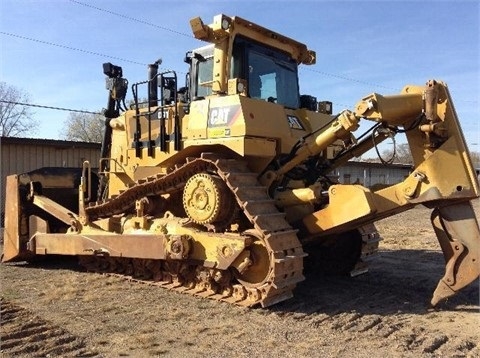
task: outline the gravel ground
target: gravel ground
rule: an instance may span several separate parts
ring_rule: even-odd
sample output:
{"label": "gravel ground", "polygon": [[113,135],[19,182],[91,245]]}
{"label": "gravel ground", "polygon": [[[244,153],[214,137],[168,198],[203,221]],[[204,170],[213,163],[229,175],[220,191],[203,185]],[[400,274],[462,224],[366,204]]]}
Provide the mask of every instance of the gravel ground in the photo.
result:
{"label": "gravel ground", "polygon": [[[0,265],[2,306],[1,349],[3,356],[42,356],[143,357],[156,356],[179,357],[267,357],[271,356],[292,357],[480,357],[480,336],[479,285],[478,280],[435,310],[427,304],[438,280],[444,273],[444,259],[429,221],[430,209],[419,207],[376,224],[383,237],[379,253],[370,264],[370,273],[357,277],[327,277],[317,272],[306,272],[307,280],[299,284],[292,299],[266,309],[247,309],[178,293],[113,277],[79,271],[70,259],[35,265],[21,263]],[[478,217],[480,206],[477,199],[474,204]]]}

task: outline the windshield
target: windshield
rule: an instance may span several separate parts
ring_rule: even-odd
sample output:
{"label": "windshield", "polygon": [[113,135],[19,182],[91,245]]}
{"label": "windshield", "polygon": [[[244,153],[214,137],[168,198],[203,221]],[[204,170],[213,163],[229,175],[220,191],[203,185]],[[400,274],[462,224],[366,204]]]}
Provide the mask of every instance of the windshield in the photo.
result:
{"label": "windshield", "polygon": [[232,65],[233,65],[233,76],[243,78],[248,81],[248,93],[250,97],[280,104],[286,107],[295,109],[299,107],[299,94],[297,68],[297,63],[289,56],[282,52],[251,41],[238,36],[235,40]]}
{"label": "windshield", "polygon": [[248,75],[249,93],[250,97],[264,100],[281,104],[291,108],[298,108],[298,86],[296,68],[296,64],[292,64],[287,62],[270,57],[266,54],[258,53],[254,51],[250,51],[248,55]]}

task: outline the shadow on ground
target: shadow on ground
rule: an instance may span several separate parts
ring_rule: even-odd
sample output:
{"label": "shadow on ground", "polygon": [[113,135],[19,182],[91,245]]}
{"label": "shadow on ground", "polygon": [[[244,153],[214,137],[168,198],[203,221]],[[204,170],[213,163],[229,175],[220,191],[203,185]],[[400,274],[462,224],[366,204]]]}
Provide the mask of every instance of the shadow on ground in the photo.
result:
{"label": "shadow on ground", "polygon": [[384,315],[400,313],[407,313],[424,314],[434,310],[479,311],[479,283],[478,279],[449,299],[434,308],[430,306],[430,300],[439,280],[443,276],[445,269],[443,254],[435,251],[413,250],[395,250],[393,251],[380,251],[370,264],[370,269],[368,273],[357,277],[335,276],[327,276],[318,271],[305,269],[306,280],[300,283],[294,291],[294,298],[272,307],[271,311],[293,312],[309,314],[316,312],[321,312],[331,315],[347,311],[355,311],[362,314],[379,314]]}
{"label": "shadow on ground", "polygon": [[[330,315],[334,315],[341,312],[353,311],[363,314],[378,314],[383,315],[405,313],[425,314],[434,310],[467,311],[479,311],[479,281],[477,280],[462,290],[455,296],[442,303],[437,308],[432,308],[429,302],[439,279],[443,276],[445,268],[442,252],[419,250],[396,250],[394,251],[380,251],[370,264],[370,271],[363,275],[355,277],[341,276],[328,276],[306,264],[305,273],[306,280],[298,284],[294,292],[294,298],[280,303],[267,309],[273,312],[312,314],[318,312]],[[36,260],[30,263],[22,262],[7,264],[30,269],[85,271],[79,266],[76,257],[60,256],[49,256],[48,258]]]}

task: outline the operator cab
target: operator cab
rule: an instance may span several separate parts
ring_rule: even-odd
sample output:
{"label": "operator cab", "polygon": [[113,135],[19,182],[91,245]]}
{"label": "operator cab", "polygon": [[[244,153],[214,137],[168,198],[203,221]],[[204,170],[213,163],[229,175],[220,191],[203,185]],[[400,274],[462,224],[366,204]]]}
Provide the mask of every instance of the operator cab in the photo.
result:
{"label": "operator cab", "polygon": [[[297,109],[300,105],[300,101],[298,81],[298,69],[297,62],[286,53],[259,43],[241,36],[236,36],[233,45],[232,58],[230,62],[229,79],[237,78],[247,80],[247,93],[248,97],[279,104],[288,108]],[[195,50],[187,54],[186,62],[190,64],[190,98],[194,101],[212,95],[212,90],[214,66],[214,45],[212,44]]]}

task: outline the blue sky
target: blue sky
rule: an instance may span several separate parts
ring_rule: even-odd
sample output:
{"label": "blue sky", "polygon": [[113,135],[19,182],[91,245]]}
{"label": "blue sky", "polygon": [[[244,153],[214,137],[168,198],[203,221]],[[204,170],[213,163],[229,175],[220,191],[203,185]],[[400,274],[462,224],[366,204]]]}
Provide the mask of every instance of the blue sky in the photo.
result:
{"label": "blue sky", "polygon": [[[146,79],[146,64],[162,58],[162,68],[176,70],[181,79],[188,68],[183,60],[186,51],[205,45],[192,37],[189,22],[192,17],[201,16],[205,23],[210,23],[216,14],[237,15],[305,43],[317,53],[317,65],[302,68],[300,85],[302,93],[316,96],[320,100],[332,100],[336,111],[346,108],[352,108],[359,99],[372,92],[387,94],[397,93],[407,84],[423,84],[430,78],[443,80],[448,84],[468,143],[472,150],[480,151],[479,95],[480,91],[479,25],[480,9],[478,1],[272,1],[151,1],[25,0],[0,0],[0,80],[20,88],[30,94],[32,103],[43,105],[97,111],[105,106],[107,97],[101,63],[110,62],[122,66],[124,75],[131,83]],[[35,138],[58,138],[68,112],[34,109],[34,116],[42,122]],[[48,45],[41,42],[48,42],[59,46]]]}

